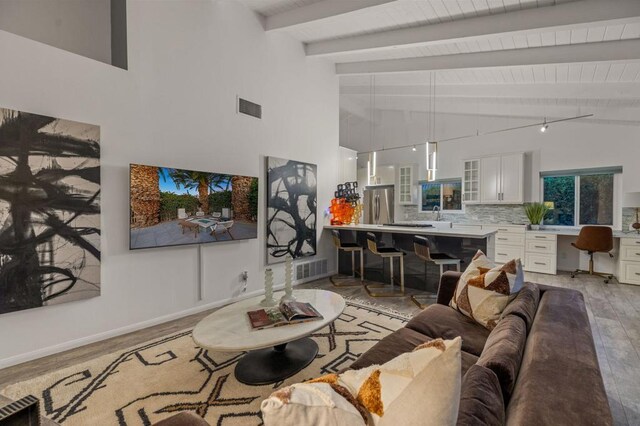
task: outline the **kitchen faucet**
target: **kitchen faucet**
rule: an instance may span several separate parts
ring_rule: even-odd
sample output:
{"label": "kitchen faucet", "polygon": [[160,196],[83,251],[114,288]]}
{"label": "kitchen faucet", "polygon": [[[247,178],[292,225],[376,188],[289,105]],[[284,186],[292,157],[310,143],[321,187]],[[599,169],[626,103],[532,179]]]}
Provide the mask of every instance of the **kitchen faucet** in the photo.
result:
{"label": "kitchen faucet", "polygon": [[435,204],[432,210],[432,211],[436,213],[436,221],[440,221],[441,220],[440,207],[436,205]]}

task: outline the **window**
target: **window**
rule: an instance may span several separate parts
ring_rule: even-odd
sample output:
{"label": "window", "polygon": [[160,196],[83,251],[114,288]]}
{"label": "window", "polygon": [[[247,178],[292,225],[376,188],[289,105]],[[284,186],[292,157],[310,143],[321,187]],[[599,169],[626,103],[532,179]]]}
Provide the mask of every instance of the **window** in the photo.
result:
{"label": "window", "polygon": [[452,181],[450,182],[434,182],[422,183],[421,200],[421,211],[432,211],[436,205],[441,211],[462,211],[462,186],[461,181]]}
{"label": "window", "polygon": [[565,226],[588,225],[614,225],[614,207],[615,179],[614,173],[595,173],[593,174],[579,174],[564,176],[546,176],[542,177],[543,193],[543,201],[551,208],[544,221],[544,224]]}

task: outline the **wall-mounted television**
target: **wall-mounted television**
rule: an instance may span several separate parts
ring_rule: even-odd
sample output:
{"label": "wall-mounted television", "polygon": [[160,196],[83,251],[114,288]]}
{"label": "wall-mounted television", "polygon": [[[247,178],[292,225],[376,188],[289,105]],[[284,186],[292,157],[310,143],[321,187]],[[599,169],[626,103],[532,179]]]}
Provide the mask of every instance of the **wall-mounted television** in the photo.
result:
{"label": "wall-mounted television", "polygon": [[137,249],[251,239],[257,238],[258,196],[258,178],[254,177],[212,172],[206,172],[148,165],[130,164],[130,249]]}

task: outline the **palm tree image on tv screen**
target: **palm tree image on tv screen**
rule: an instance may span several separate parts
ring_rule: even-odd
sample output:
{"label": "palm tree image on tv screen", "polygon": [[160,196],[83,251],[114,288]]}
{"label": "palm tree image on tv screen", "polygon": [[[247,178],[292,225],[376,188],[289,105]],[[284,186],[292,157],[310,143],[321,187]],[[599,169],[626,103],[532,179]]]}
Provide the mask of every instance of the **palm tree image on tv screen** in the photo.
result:
{"label": "palm tree image on tv screen", "polygon": [[153,166],[134,164],[130,164],[130,248],[134,249],[248,239],[257,238],[258,196],[258,178],[254,177]]}
{"label": "palm tree image on tv screen", "polygon": [[100,296],[100,126],[0,108],[0,314]]}

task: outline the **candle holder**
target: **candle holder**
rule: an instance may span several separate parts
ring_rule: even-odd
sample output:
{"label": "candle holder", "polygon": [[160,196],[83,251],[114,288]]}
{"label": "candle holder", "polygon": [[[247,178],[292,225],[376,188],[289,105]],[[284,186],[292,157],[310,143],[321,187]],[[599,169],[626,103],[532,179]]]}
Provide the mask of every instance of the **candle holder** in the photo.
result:
{"label": "candle holder", "polygon": [[293,269],[292,258],[289,254],[285,258],[285,295],[281,299],[281,303],[284,302],[294,301],[297,299],[293,295],[292,279],[293,275]]}
{"label": "candle holder", "polygon": [[272,269],[268,268],[265,271],[265,298],[260,303],[261,306],[267,307],[274,306],[276,302],[273,297],[273,273]]}

